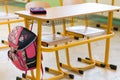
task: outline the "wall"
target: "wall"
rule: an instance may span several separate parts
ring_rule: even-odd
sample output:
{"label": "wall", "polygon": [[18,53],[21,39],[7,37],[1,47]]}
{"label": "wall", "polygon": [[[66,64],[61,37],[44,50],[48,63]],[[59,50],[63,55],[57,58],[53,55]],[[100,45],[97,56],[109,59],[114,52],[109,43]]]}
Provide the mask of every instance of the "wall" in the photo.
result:
{"label": "wall", "polygon": [[[111,5],[113,0],[98,0],[99,3],[107,4]],[[120,20],[120,10],[119,12],[115,11],[117,12],[114,12],[114,16],[115,18],[119,18]],[[120,0],[114,0],[114,5],[116,6],[120,6]],[[96,2],[96,0],[86,0],[86,2]],[[99,15],[107,16],[107,13],[103,13]]]}
{"label": "wall", "polygon": [[[50,3],[52,7],[53,6],[59,6],[60,5],[60,1],[58,0],[31,0],[34,1],[45,1]],[[72,2],[76,2],[75,3],[77,2],[74,0],[62,0],[67,4],[68,4]],[[87,0],[79,0],[81,1],[79,3],[86,1]],[[78,1],[80,1],[78,0],[76,0]]]}
{"label": "wall", "polygon": [[59,6],[60,4],[59,5],[59,0],[30,0],[33,1],[44,1],[48,2],[51,6]]}

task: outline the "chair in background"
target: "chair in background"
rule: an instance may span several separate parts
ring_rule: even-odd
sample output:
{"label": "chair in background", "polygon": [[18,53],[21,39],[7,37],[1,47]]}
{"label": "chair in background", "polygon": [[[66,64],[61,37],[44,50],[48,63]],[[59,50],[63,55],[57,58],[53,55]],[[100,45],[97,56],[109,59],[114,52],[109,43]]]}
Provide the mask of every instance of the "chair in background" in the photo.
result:
{"label": "chair in background", "polygon": [[[78,40],[80,36],[81,38],[81,35],[88,39],[90,39],[90,37],[96,36],[102,34],[106,32],[103,30],[91,27],[88,26],[88,18],[86,14],[85,17],[85,26],[74,26],[74,20],[73,19],[75,18],[72,18],[71,26],[66,28],[65,21],[63,26],[64,28],[64,32],[62,32],[66,34],[64,35],[77,36],[77,38]],[[92,55],[91,44],[90,43],[86,43],[88,44],[88,51],[89,55],[88,53],[89,58],[83,59],[79,57],[78,60],[79,61],[87,63],[88,63],[90,64],[84,67],[79,67],[77,68],[72,66],[71,62],[70,64],[69,49],[66,49],[66,57],[67,63],[66,64],[60,63],[61,67],[74,71],[78,73],[83,74],[83,71],[87,70],[91,68],[94,68],[95,66],[95,62],[93,60]],[[67,5],[79,4],[85,2],[82,0],[60,0],[60,4],[64,6]]]}
{"label": "chair in background", "polygon": [[[77,36],[81,35],[79,36],[83,35],[85,37],[82,39],[90,39],[92,37],[101,36],[99,35],[104,35],[105,33],[106,32],[102,29],[95,28],[88,26],[88,23],[87,25],[83,26],[85,25],[81,26],[79,26],[67,27],[65,32],[67,36],[68,35]],[[88,57],[87,57],[84,59],[83,59],[79,57],[78,56],[78,61],[81,62],[87,63],[90,64],[84,67],[78,68],[80,67],[76,68],[72,67],[72,65],[70,63],[69,55],[67,52],[66,56],[67,55],[66,57],[68,61],[67,64],[65,64],[61,63],[61,67],[75,71],[76,71],[76,70],[80,72],[78,73],[83,73],[81,72],[89,69],[92,68],[94,68],[96,64],[94,60],[93,59],[92,50],[90,41],[88,44],[87,42],[88,50]],[[102,67],[102,63],[100,66]],[[67,51],[68,53],[68,50]]]}
{"label": "chair in background", "polygon": [[68,5],[79,4],[84,3],[84,0],[60,0],[60,5],[63,6]]}
{"label": "chair in background", "polygon": [[[85,2],[84,0],[59,0],[61,6],[72,5],[77,4],[81,4]],[[73,25],[74,27],[74,18],[73,17],[69,19],[72,21],[70,22],[72,27]]]}
{"label": "chair in background", "polygon": [[[106,28],[107,27],[107,23],[102,23],[101,25],[100,23],[96,24],[96,27]],[[115,0],[111,0],[109,1],[110,2],[110,5],[113,5],[114,6],[116,1]],[[117,31],[119,30],[117,26],[114,26],[114,22],[112,28],[113,28],[113,30],[116,30]],[[104,3],[104,2],[101,1],[101,0],[96,0],[96,3]],[[106,14],[102,13],[100,14],[100,16],[106,16]],[[119,10],[116,11],[119,12]],[[103,22],[106,22],[107,20]],[[106,4],[106,3],[105,3]]]}
{"label": "chair in background", "polygon": [[[4,11],[0,12],[0,25],[2,25],[7,24],[8,26],[8,30],[9,34],[11,30],[10,24],[13,23],[25,21],[23,19],[19,19],[19,16],[11,13],[9,13],[8,7],[7,0],[0,0],[0,3],[2,3],[4,8]],[[6,46],[0,46],[0,49],[8,48],[8,45],[4,45]],[[2,40],[1,42],[5,44],[7,44],[7,41]]]}
{"label": "chair in background", "polygon": [[[28,12],[30,9],[30,8],[35,7],[39,7],[48,8],[52,6],[47,2],[43,1],[32,1],[28,2],[25,6],[25,8]],[[34,23],[34,20],[29,20],[29,23],[32,24]],[[47,22],[44,22],[44,24],[47,24]]]}
{"label": "chair in background", "polygon": [[32,2],[28,2],[25,7],[26,10],[30,10],[30,8],[35,7],[42,7],[47,8],[51,7],[49,3],[40,1],[30,1]]}
{"label": "chair in background", "polygon": [[[70,27],[72,26],[65,28],[67,30],[63,30],[66,32],[63,32],[67,34],[65,35],[71,35],[69,36],[73,35],[71,36],[77,36],[77,40],[82,37],[80,36],[82,35],[85,37],[81,39],[90,39],[92,37],[99,36],[105,34],[105,31],[101,29],[95,28],[88,26],[88,22],[86,20],[87,25],[86,23],[84,27],[84,25],[82,26],[76,26]],[[84,59],[83,59],[79,57],[78,56],[78,61],[81,62],[87,63],[89,65],[82,67],[77,67],[77,68],[72,66],[71,62],[70,64],[69,50],[67,48],[66,51],[66,56],[67,64],[60,63],[61,65],[61,67],[71,70],[72,70],[78,73],[83,74],[83,71],[90,69],[95,67],[96,64],[94,60],[93,59],[92,50],[90,41],[88,44],[87,42],[88,50],[88,57],[87,57]],[[98,65],[102,67],[102,63],[101,65]]]}

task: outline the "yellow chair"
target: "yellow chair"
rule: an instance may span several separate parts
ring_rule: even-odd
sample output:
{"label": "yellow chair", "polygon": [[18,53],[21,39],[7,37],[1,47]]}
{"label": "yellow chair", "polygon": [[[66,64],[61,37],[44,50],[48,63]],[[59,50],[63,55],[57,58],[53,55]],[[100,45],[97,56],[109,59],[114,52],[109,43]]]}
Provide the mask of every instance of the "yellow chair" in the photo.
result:
{"label": "yellow chair", "polygon": [[[64,6],[76,4],[80,4],[84,3],[84,0],[59,0],[61,6]],[[74,27],[74,18],[73,17],[69,19],[72,21],[70,22],[72,27],[73,25]]]}
{"label": "yellow chair", "polygon": [[25,10],[30,10],[30,8],[35,7],[42,7],[47,8],[51,7],[49,3],[40,1],[30,1],[32,2],[28,2],[25,7],[27,9]]}
{"label": "yellow chair", "polygon": [[[88,21],[86,17],[85,24],[86,25],[80,26],[76,26],[70,27],[72,26],[65,28],[67,30],[63,30],[66,32],[63,32],[67,34],[66,35],[78,36],[78,37],[82,35],[84,36],[84,39],[91,39],[89,38],[93,37],[105,34],[105,31],[102,29],[95,28],[88,26]],[[70,63],[70,60],[68,50],[65,52],[67,52],[66,55],[67,60],[67,64],[65,64],[61,63],[61,67],[62,67],[72,70],[76,72],[83,73],[83,71],[90,69],[95,67],[96,64],[94,60],[93,59],[92,54],[91,43],[90,42],[86,44],[88,44],[88,52],[89,54],[88,55],[89,57],[85,59],[83,59],[79,57],[78,56],[78,61],[90,64],[88,65],[83,67],[79,67],[77,68],[73,67]],[[102,67],[102,63],[100,66]]]}
{"label": "yellow chair", "polygon": [[[92,64],[84,67],[82,67],[76,68],[71,65],[70,60],[69,54],[69,50],[67,47],[66,52],[66,59],[67,63],[66,64],[60,63],[60,66],[67,69],[74,71],[80,74],[81,74],[85,73],[82,71],[95,67],[95,62],[92,61],[92,57],[90,43],[88,43],[88,47],[89,55],[91,61],[84,60],[80,58],[78,58],[79,61],[86,62],[90,64]],[[74,37],[74,36],[81,37],[81,35],[86,36],[85,34],[77,33],[74,32],[75,29],[77,32],[77,28],[79,32],[79,28],[81,29],[81,28],[85,31],[87,31],[83,29],[87,29],[79,26],[78,28],[78,26],[74,26],[74,19],[72,16],[71,21],[71,26],[67,28],[66,29],[66,25],[65,20],[63,20],[64,24],[63,25],[64,29],[63,27],[64,31],[63,29],[64,32],[62,32],[66,35],[68,35]],[[84,0],[60,0],[60,4],[63,6],[76,4],[80,4],[84,2]],[[84,17],[86,18],[85,21],[87,27],[88,25],[88,23],[87,16]],[[81,33],[82,30],[80,30]]]}
{"label": "yellow chair", "polygon": [[[19,22],[23,21],[23,19],[19,19],[19,16],[14,14],[9,13],[8,8],[7,0],[0,0],[0,3],[3,3],[3,6],[5,11],[0,12],[0,25],[2,25],[7,24],[8,26],[8,30],[9,34],[11,30],[10,27],[11,22],[12,23]],[[6,46],[0,46],[0,49],[8,48],[8,45],[4,45]],[[7,44],[7,42],[3,40],[2,39],[2,43]]]}
{"label": "yellow chair", "polygon": [[[74,20],[73,22],[73,17],[72,19],[72,23],[71,21],[72,25],[71,26],[66,28],[65,21],[64,23],[63,27],[64,25],[64,32],[62,32],[66,34],[64,35],[67,35],[81,37],[81,35],[82,35],[88,39],[92,36],[94,36],[102,34],[106,31],[103,30],[90,27],[88,27],[88,19],[86,15],[85,17],[85,26],[73,26]],[[61,67],[74,71],[78,73],[83,74],[83,71],[90,69],[95,67],[95,62],[94,62],[92,57],[91,46],[89,42],[88,45],[89,58],[86,59],[78,58],[78,61],[85,62],[85,63],[89,63],[89,65],[83,67],[79,67],[77,68],[72,66],[71,62],[70,64],[69,50],[67,47],[66,51],[66,57],[67,63],[66,64],[60,63]],[[67,0],[60,0],[61,1],[61,5],[65,5],[66,4],[66,5],[79,4],[85,2],[82,0],[69,0],[71,1]],[[66,3],[64,3],[64,1],[66,1]],[[92,33],[90,32],[93,31]]]}
{"label": "yellow chair", "polygon": [[[98,24],[100,23],[96,24],[96,27],[106,28],[107,26],[107,22],[106,24],[102,23],[104,24]],[[114,7],[115,3],[115,0],[110,0],[112,6],[113,5]],[[114,30],[118,31],[118,27],[115,27],[114,25],[112,26],[113,30]],[[100,0],[96,0],[96,3],[99,3]],[[103,15],[105,14],[101,13],[102,16],[105,16]],[[119,12],[119,10],[116,11]]]}
{"label": "yellow chair", "polygon": [[84,3],[84,0],[58,0],[60,1],[60,5],[63,6],[68,5],[79,4]]}

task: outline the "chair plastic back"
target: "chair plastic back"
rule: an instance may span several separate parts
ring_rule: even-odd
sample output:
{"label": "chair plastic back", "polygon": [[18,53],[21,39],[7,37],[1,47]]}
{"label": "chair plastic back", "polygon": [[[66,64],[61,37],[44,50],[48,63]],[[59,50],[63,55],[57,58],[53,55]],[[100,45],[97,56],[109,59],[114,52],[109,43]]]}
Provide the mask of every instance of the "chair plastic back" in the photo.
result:
{"label": "chair plastic back", "polygon": [[41,1],[30,1],[32,2],[28,2],[25,7],[27,9],[25,10],[30,10],[30,8],[35,7],[41,7],[46,8],[51,7],[49,3]]}
{"label": "chair plastic back", "polygon": [[4,6],[5,13],[8,14],[8,9],[7,0],[0,0],[1,4],[2,2]]}
{"label": "chair plastic back", "polygon": [[64,5],[68,5],[79,4],[84,3],[84,0],[61,0],[63,6]]}

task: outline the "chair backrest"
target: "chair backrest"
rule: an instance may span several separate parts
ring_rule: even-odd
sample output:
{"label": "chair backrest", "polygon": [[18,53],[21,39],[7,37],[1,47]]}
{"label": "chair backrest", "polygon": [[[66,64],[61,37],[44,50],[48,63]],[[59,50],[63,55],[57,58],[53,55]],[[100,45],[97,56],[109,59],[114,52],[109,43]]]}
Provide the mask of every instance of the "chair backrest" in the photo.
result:
{"label": "chair backrest", "polygon": [[0,0],[1,3],[3,3],[4,9],[6,14],[8,14],[8,9],[7,0]]}
{"label": "chair backrest", "polygon": [[[0,23],[1,22],[4,20],[14,19],[18,19],[19,17],[20,16],[10,13],[8,7],[9,9],[8,2],[10,0],[0,0],[0,5],[2,2],[2,6],[0,7],[2,7],[0,13],[0,21],[1,19]],[[3,24],[7,24],[6,23],[8,24],[9,23],[7,22]],[[15,20],[15,22],[16,22],[16,21]]]}
{"label": "chair backrest", "polygon": [[84,0],[60,0],[61,7],[62,5],[66,5],[79,4],[84,3]]}
{"label": "chair backrest", "polygon": [[30,1],[32,2],[28,2],[25,7],[26,10],[30,10],[30,8],[35,7],[41,7],[46,8],[51,7],[49,3],[41,1]]}

